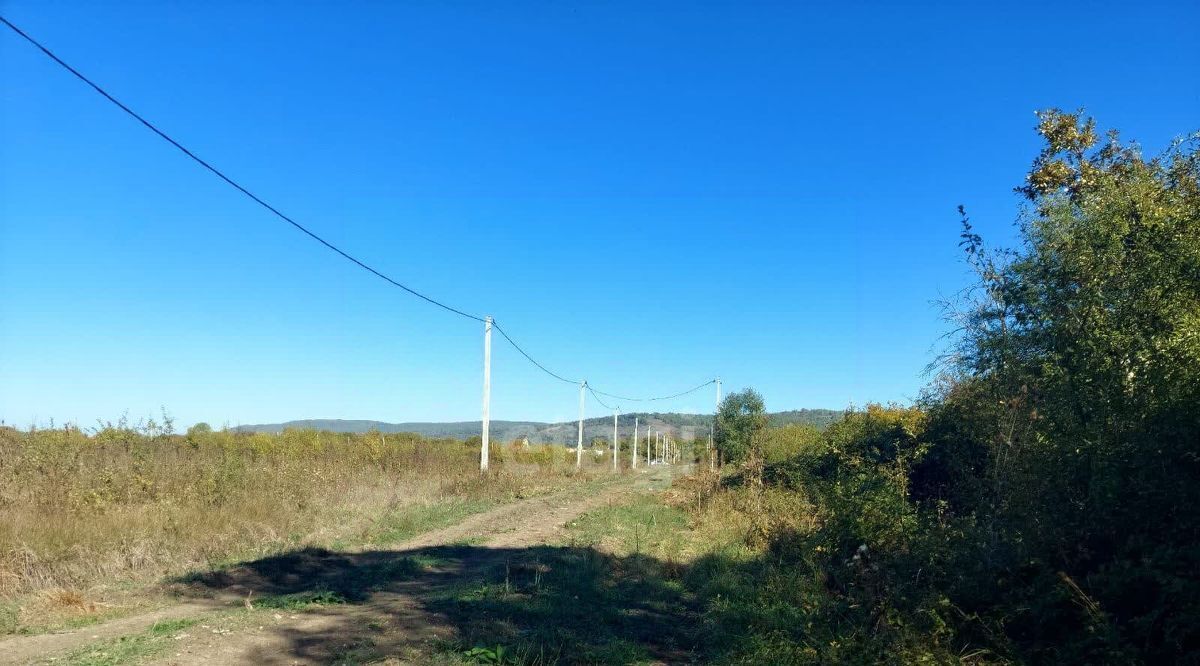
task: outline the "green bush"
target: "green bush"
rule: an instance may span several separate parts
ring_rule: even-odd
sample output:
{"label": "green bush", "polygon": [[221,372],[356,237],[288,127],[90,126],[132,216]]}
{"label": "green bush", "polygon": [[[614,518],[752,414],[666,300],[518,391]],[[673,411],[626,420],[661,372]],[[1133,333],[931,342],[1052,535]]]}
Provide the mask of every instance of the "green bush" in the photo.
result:
{"label": "green bush", "polygon": [[[734,662],[876,663],[968,662],[1067,663],[1195,663],[1200,651],[1200,300],[1200,155],[1194,138],[1149,161],[1111,134],[1101,142],[1092,122],[1056,110],[1040,114],[1039,131],[1047,143],[1021,191],[1030,203],[1021,221],[1022,245],[1014,250],[991,252],[963,217],[962,245],[979,281],[952,313],[962,332],[943,375],[917,408],[870,407],[847,413],[817,437],[767,434],[765,485],[806,497],[814,514],[811,528],[797,529],[758,514],[773,511],[751,484],[726,490],[749,496],[746,524],[769,529],[766,553],[723,583],[696,582],[713,625],[714,650]],[[706,564],[693,575],[718,570]]]}

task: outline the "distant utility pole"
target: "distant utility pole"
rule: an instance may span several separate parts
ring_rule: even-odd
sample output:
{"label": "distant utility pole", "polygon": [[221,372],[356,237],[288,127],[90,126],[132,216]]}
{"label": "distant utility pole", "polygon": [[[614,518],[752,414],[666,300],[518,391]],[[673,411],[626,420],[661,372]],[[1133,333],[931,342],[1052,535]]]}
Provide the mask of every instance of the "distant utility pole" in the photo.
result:
{"label": "distant utility pole", "polygon": [[612,453],[613,463],[613,470],[614,472],[618,471],[619,445],[618,434],[618,425],[619,409],[615,409],[613,416],[613,426],[614,428]]}
{"label": "distant utility pole", "polygon": [[653,431],[648,425],[647,436],[647,440],[645,448],[646,456],[646,462],[647,466],[651,466],[651,450],[652,446],[651,441],[653,437]]}
{"label": "distant utility pole", "polygon": [[583,423],[584,417],[584,392],[587,386],[586,379],[580,385],[579,410],[578,432],[576,454],[576,470],[581,469],[582,459],[582,450],[584,427]]}
{"label": "distant utility pole", "polygon": [[635,427],[633,431],[631,461],[631,469],[636,469],[638,460],[638,455],[637,451],[638,441],[639,417],[635,415]]}
{"label": "distant utility pole", "polygon": [[715,444],[715,424],[719,413],[721,397],[721,381],[718,376],[715,380],[716,392],[716,401],[715,405],[714,418],[710,428],[710,443],[709,447],[710,471],[715,470],[715,459],[716,455]]}
{"label": "distant utility pole", "polygon": [[489,439],[490,417],[490,381],[491,339],[493,320],[491,316],[486,316],[485,320],[483,390],[482,411],[481,436],[480,471],[487,472],[489,465]]}

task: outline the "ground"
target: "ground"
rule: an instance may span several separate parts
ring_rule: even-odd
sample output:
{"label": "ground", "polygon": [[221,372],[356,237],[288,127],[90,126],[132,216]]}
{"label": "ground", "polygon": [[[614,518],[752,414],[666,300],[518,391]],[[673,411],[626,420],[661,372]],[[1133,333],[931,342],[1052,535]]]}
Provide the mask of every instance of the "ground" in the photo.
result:
{"label": "ground", "polygon": [[594,547],[591,536],[570,528],[580,517],[665,488],[675,470],[658,468],[627,474],[611,483],[569,489],[476,514],[450,527],[420,535],[388,549],[299,550],[165,581],[175,601],[157,610],[73,630],[0,640],[0,664],[120,664],[533,663],[675,663],[691,661],[690,604],[660,564],[637,552],[615,555]]}

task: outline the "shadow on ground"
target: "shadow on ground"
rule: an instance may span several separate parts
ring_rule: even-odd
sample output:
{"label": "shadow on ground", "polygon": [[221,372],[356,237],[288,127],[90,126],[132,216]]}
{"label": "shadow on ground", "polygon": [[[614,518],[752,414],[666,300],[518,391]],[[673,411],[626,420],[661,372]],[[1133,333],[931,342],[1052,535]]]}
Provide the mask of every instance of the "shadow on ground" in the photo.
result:
{"label": "shadow on ground", "polygon": [[534,664],[694,662],[697,638],[693,606],[679,581],[679,567],[642,556],[612,557],[589,547],[547,547],[497,549],[469,546],[446,546],[407,551],[372,551],[348,554],[315,549],[295,551],[173,581],[184,596],[247,599],[257,608],[274,608],[297,613],[297,620],[278,624],[271,636],[235,658],[254,663],[362,663],[389,657],[416,662]]}

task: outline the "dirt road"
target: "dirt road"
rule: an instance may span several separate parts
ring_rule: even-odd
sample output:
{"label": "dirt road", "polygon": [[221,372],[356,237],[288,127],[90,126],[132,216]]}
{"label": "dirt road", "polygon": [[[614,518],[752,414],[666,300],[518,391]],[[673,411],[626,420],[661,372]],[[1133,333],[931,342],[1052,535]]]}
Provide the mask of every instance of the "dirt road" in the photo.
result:
{"label": "dirt road", "polygon": [[661,469],[631,474],[594,490],[570,489],[505,505],[384,550],[339,552],[311,549],[291,552],[196,577],[177,589],[184,602],[153,612],[67,632],[0,640],[0,664],[63,663],[100,664],[142,663],[189,664],[308,664],[377,662],[398,663],[459,663],[444,647],[473,632],[480,617],[461,618],[462,601],[477,585],[485,596],[494,584],[499,598],[513,593],[514,585],[537,585],[543,575],[577,553],[561,548],[566,524],[592,509],[618,502],[623,495],[666,485],[671,472]]}

